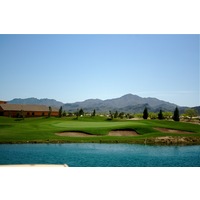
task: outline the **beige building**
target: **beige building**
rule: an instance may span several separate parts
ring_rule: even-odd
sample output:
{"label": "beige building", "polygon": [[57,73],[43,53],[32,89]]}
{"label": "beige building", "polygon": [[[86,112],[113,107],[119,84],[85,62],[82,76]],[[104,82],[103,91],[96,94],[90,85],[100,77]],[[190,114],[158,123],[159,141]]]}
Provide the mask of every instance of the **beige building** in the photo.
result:
{"label": "beige building", "polygon": [[[2,101],[0,101],[0,116],[15,117],[35,117],[48,116],[49,111],[49,107],[48,106],[40,105],[34,105],[22,104],[24,105],[16,104],[7,104],[6,102]],[[51,107],[51,116],[58,116],[59,112],[57,108]]]}

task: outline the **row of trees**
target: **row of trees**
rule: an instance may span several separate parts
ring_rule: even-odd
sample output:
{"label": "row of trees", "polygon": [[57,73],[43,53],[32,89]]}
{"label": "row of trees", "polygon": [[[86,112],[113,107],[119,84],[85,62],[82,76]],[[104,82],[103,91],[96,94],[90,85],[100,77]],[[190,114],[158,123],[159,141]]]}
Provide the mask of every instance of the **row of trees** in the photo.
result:
{"label": "row of trees", "polygon": [[119,114],[118,111],[115,111],[114,113],[111,111],[109,111],[109,117],[110,119],[117,118],[123,119],[124,118],[133,118],[134,116],[128,113],[120,112]]}
{"label": "row of trees", "polygon": [[[72,114],[73,113],[69,113],[68,116],[73,116],[74,115],[78,118],[80,116],[84,116],[85,114],[82,108],[81,109],[77,109],[77,111]],[[66,111],[63,111],[62,106],[61,106],[59,110],[59,117],[67,116],[67,115]],[[94,110],[92,114],[91,115],[91,116],[95,116],[96,115],[96,111]]]}
{"label": "row of trees", "polygon": [[[172,117],[174,121],[179,121],[180,119],[178,107],[176,107],[174,111],[173,117]],[[148,119],[149,115],[148,110],[145,106],[145,108],[143,112],[143,119]],[[160,120],[166,119],[165,118],[163,114],[162,110],[160,110],[158,114],[158,117],[156,117]]]}
{"label": "row of trees", "polygon": [[[180,119],[179,111],[178,107],[175,108],[174,113],[170,112],[163,112],[162,109],[157,114],[153,112],[148,112],[148,110],[146,106],[142,114],[135,114],[135,116],[143,117],[143,119],[149,119],[147,118],[154,119],[158,119],[162,120],[164,119],[168,119],[172,118],[175,121],[179,121]],[[116,118],[134,118],[134,115],[130,114],[127,114],[123,112],[118,113],[118,111],[112,112],[113,111],[109,111],[109,115],[107,116],[111,119]],[[77,110],[75,113],[70,113],[67,115],[65,110],[64,112],[61,105],[59,112],[59,117],[65,116],[71,116],[75,115],[77,118],[81,116],[84,116],[85,114],[82,108]],[[193,109],[187,109],[184,114],[184,116],[186,116],[192,119],[192,117],[197,116],[197,112]],[[94,109],[92,113],[89,115],[92,117],[96,116],[96,110]],[[49,107],[49,116],[51,116],[51,107]]]}

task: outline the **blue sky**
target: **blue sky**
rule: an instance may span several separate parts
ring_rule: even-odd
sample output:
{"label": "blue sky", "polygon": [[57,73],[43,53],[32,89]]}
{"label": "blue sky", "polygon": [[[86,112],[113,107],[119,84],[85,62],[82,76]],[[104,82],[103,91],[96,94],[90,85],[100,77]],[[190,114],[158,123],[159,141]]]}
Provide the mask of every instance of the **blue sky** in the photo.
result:
{"label": "blue sky", "polygon": [[138,95],[142,97],[154,97],[177,104],[181,106],[195,106],[199,105],[199,35],[127,35],[66,35],[0,35],[0,69],[1,73],[0,86],[0,100],[10,100],[14,98],[26,98],[30,97],[55,99],[67,103],[85,100],[91,98],[107,99],[119,97],[125,94],[130,93]]}

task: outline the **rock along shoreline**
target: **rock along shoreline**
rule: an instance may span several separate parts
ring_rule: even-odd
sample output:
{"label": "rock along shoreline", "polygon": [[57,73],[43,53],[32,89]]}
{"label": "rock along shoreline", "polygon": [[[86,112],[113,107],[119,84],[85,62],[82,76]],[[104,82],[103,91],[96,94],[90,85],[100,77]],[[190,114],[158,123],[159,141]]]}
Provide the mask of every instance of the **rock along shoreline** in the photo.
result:
{"label": "rock along shoreline", "polygon": [[81,143],[105,143],[114,144],[119,143],[134,144],[153,145],[196,145],[200,145],[200,138],[198,137],[191,137],[173,136],[175,137],[170,136],[166,136],[150,138],[145,138],[134,140],[127,140],[123,141],[123,140],[112,139],[111,135],[110,137],[109,136],[110,140],[108,139],[104,140],[103,138],[95,139],[97,138],[96,136],[94,140],[84,140],[84,138],[83,138],[79,140],[61,140],[63,139],[57,140],[43,140],[23,141],[16,141],[0,142],[0,144],[54,144]]}

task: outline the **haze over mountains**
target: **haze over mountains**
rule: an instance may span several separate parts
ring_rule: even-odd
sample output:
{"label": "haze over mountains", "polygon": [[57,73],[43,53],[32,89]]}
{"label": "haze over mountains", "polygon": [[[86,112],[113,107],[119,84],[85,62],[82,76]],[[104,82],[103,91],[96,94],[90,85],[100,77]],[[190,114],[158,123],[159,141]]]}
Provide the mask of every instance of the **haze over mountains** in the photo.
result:
{"label": "haze over mountains", "polygon": [[95,109],[97,113],[106,113],[110,111],[114,111],[130,113],[139,113],[143,112],[144,108],[147,107],[150,112],[157,112],[161,109],[164,111],[174,111],[175,107],[178,106],[180,111],[180,112],[184,112],[184,110],[188,107],[181,107],[175,104],[154,98],[150,97],[146,98],[143,98],[139,96],[131,94],[127,94],[123,96],[118,98],[104,100],[96,99],[88,99],[84,101],[80,102],[70,103],[66,103],[66,104],[59,101],[57,101],[53,99],[46,99],[48,98],[42,99],[33,98],[21,99],[14,99],[8,102],[8,103],[13,104],[33,104],[50,106],[59,108],[60,106],[64,107],[62,108],[68,112],[74,112],[81,108],[86,112],[91,112]]}

